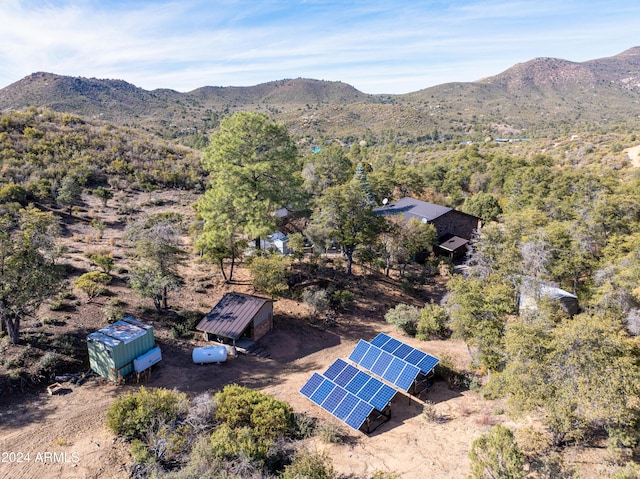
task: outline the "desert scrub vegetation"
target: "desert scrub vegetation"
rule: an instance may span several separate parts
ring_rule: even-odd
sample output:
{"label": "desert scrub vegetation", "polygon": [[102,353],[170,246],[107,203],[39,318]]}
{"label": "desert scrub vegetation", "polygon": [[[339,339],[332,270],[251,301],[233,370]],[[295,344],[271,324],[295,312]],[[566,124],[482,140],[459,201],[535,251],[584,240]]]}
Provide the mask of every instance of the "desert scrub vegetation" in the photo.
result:
{"label": "desert scrub vegetation", "polygon": [[107,428],[130,442],[130,452],[135,464],[136,474],[141,477],[162,477],[171,478],[204,477],[252,478],[277,477],[291,478],[304,477],[333,478],[333,467],[327,457],[307,453],[295,446],[296,438],[312,435],[315,425],[313,420],[296,419],[290,406],[284,402],[255,390],[232,384],[213,395],[205,393],[189,400],[184,393],[173,390],[140,387],[138,391],[125,394],[116,399],[107,413]]}

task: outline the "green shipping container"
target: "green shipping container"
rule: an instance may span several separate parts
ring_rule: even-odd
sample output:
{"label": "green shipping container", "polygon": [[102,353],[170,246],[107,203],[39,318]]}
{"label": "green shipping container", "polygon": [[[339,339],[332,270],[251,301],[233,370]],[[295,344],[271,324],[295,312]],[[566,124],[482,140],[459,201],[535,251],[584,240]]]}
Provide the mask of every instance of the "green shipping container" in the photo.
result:
{"label": "green shipping container", "polygon": [[111,380],[118,380],[125,377],[134,371],[134,359],[146,353],[155,347],[153,327],[129,316],[119,321],[88,335],[87,342],[91,369],[99,375]]}

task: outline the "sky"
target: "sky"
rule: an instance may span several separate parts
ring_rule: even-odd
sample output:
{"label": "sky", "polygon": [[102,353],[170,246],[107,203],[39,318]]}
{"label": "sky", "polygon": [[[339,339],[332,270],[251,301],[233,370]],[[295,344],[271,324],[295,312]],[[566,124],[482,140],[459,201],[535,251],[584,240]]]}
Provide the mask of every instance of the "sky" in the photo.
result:
{"label": "sky", "polygon": [[166,88],[186,92],[204,86],[250,86],[271,81],[300,77],[348,83],[363,92],[374,94],[402,94],[444,83],[473,81],[498,74],[516,64],[540,57],[553,57],[578,62],[615,55],[640,44],[640,2],[629,0],[471,0],[440,1],[418,0],[17,0],[0,0],[0,89],[39,70],[61,75],[124,80],[147,90]]}

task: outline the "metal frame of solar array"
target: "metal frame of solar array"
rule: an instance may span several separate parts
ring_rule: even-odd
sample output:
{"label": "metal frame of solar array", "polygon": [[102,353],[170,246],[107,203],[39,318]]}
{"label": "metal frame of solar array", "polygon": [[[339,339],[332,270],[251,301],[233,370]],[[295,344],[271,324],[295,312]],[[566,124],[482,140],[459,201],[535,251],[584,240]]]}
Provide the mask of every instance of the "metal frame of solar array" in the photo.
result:
{"label": "metal frame of solar array", "polygon": [[401,358],[395,356],[368,342],[360,339],[358,343],[348,359],[402,390],[406,392],[410,389],[418,375],[421,371],[417,366],[413,365]]}
{"label": "metal frame of solar array", "polygon": [[368,374],[359,370],[342,359],[338,358],[323,374],[314,373],[300,391],[306,397],[354,429],[359,430],[366,421],[367,423],[367,432],[371,432],[370,425],[370,416],[374,409],[381,413],[377,418],[383,417],[387,420],[391,418],[388,406],[395,395],[396,390]]}

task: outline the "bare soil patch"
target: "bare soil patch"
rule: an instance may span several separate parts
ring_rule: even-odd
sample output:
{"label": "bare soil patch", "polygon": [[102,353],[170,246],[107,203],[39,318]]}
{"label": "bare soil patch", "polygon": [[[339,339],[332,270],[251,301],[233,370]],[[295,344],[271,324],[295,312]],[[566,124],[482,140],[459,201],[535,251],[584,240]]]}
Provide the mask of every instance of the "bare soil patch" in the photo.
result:
{"label": "bare soil patch", "polygon": [[636,147],[629,148],[625,150],[625,152],[634,167],[640,167],[640,146],[636,146]]}

